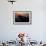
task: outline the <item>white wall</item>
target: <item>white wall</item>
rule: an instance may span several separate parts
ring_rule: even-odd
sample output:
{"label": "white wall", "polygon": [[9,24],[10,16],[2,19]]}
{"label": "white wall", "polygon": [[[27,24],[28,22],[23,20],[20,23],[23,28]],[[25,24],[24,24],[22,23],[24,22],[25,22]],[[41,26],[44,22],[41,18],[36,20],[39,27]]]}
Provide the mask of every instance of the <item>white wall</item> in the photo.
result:
{"label": "white wall", "polygon": [[[46,30],[45,32],[46,28],[46,21],[45,23],[46,18],[44,17],[46,17],[44,13],[45,13],[45,12],[44,8],[41,7],[45,6],[42,4],[44,4],[42,0],[17,0],[16,3],[15,2],[13,6],[11,3],[7,2],[7,0],[0,0],[0,40],[9,40],[13,39],[13,40],[18,36],[16,35],[20,32],[25,32],[31,34],[31,38],[38,41],[42,40],[46,40],[45,34],[46,36]],[[23,11],[25,10],[26,12],[26,10],[29,11],[27,10],[32,11],[32,25],[14,25],[13,22],[13,13],[12,15],[13,12],[11,11],[20,11],[18,10]]]}

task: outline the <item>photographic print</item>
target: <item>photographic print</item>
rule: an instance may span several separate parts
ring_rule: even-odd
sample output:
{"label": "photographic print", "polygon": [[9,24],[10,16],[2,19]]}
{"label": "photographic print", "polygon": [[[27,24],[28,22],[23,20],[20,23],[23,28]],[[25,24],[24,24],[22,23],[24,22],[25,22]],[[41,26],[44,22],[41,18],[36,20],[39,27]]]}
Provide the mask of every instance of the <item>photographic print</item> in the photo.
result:
{"label": "photographic print", "polygon": [[32,12],[30,11],[13,11],[13,24],[32,24]]}

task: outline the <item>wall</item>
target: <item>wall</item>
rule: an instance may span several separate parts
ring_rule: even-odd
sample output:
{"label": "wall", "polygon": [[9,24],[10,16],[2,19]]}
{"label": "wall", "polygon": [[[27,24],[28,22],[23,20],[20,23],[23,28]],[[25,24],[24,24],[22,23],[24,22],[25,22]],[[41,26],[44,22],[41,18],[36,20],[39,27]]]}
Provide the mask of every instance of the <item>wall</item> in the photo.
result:
{"label": "wall", "polygon": [[[45,23],[46,17],[45,19],[46,15],[45,17],[45,11],[43,6],[45,5],[42,0],[17,0],[16,3],[15,2],[13,6],[10,2],[9,2],[6,0],[0,0],[0,40],[12,40],[10,39],[14,40],[15,40],[15,39],[17,36],[18,32],[25,32],[31,34],[31,38],[38,41],[42,40],[46,40],[46,36],[45,38],[46,32],[45,34],[46,30],[45,32],[46,29],[45,26],[46,28],[46,21]],[[27,11],[25,10],[29,11],[27,10],[32,11],[32,25],[14,25],[13,22],[13,13],[12,15],[13,11],[19,11],[17,10],[24,11],[24,10]]]}

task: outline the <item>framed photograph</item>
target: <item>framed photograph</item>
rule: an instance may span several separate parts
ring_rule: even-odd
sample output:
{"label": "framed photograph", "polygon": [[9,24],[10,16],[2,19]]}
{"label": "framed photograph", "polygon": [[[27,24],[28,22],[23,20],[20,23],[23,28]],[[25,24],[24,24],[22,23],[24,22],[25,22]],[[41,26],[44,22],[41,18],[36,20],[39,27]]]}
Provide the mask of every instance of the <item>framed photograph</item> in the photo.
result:
{"label": "framed photograph", "polygon": [[23,25],[32,24],[32,11],[13,11],[13,24],[21,25],[25,24]]}

